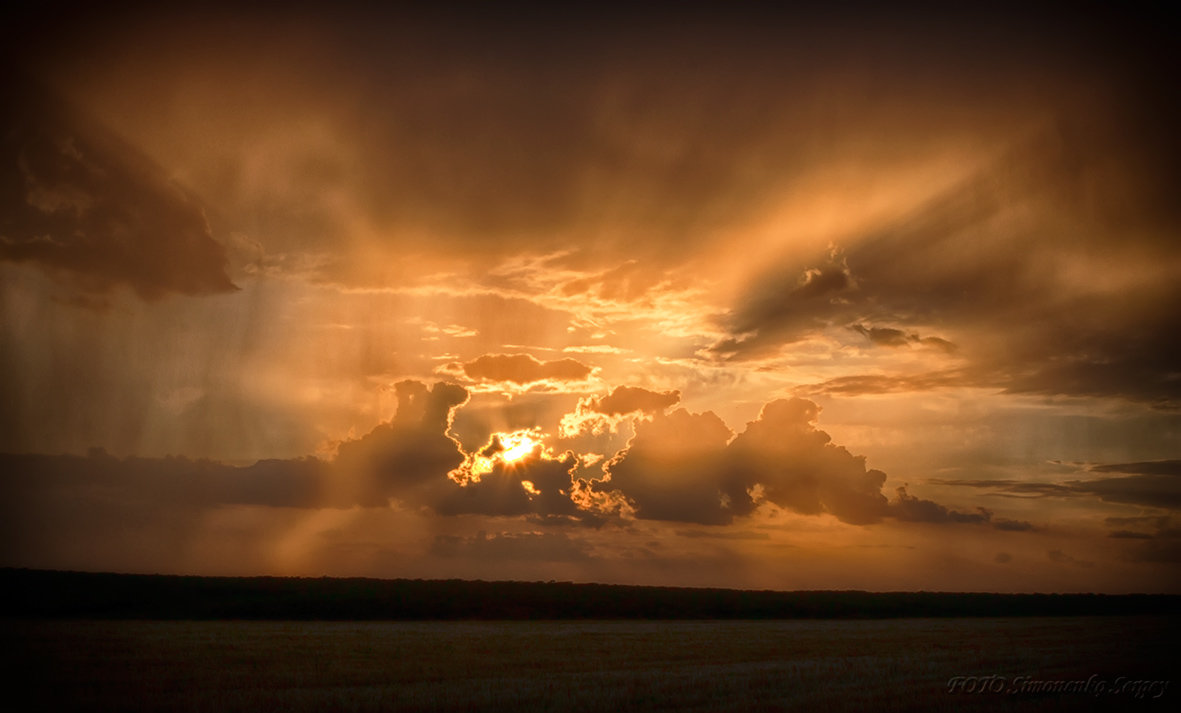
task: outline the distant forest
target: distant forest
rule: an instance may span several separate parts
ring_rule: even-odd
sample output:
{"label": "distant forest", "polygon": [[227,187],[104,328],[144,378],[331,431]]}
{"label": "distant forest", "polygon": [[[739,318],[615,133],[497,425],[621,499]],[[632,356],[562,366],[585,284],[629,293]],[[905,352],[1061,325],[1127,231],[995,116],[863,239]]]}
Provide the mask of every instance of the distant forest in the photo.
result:
{"label": "distant forest", "polygon": [[111,574],[0,568],[0,618],[360,620],[547,619],[744,619],[949,617],[1168,614],[1181,611],[1181,595],[1021,594],[920,592],[808,591],[791,592],[539,582],[341,578],[227,577]]}

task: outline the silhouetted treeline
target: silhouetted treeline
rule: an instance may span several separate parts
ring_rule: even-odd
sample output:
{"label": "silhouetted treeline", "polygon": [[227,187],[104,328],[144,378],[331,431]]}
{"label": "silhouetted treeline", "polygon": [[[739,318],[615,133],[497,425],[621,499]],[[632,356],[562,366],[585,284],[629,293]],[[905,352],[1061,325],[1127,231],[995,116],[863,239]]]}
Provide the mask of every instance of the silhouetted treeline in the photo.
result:
{"label": "silhouetted treeline", "polygon": [[1094,594],[1029,594],[831,591],[761,591],[592,584],[348,578],[213,577],[112,574],[6,569],[0,570],[0,617],[21,618],[360,620],[434,619],[568,619],[593,618],[702,619],[861,618],[1169,614],[1181,611],[1181,596],[1157,594],[1104,595]]}

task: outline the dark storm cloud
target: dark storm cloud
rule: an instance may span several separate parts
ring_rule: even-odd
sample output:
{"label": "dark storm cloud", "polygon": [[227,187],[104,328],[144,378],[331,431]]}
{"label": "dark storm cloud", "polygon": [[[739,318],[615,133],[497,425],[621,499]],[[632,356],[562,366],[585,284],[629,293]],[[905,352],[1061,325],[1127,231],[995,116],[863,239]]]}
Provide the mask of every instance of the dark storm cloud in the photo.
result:
{"label": "dark storm cloud", "polygon": [[186,458],[116,458],[96,449],[87,456],[0,454],[0,557],[7,563],[29,562],[37,567],[52,562],[81,566],[77,553],[103,552],[110,562],[132,562],[147,552],[155,553],[157,563],[177,563],[185,556],[190,541],[200,529],[202,516],[216,509],[232,506],[262,506],[276,508],[322,508],[331,487],[330,465],[316,459],[267,460],[243,467]]}
{"label": "dark storm cloud", "polygon": [[321,506],[329,474],[327,463],[313,458],[286,460],[261,460],[249,466],[234,466],[206,460],[195,460],[179,457],[157,458],[116,458],[98,449],[85,456],[30,454],[0,454],[7,506],[18,512],[22,499],[36,494],[104,500],[198,510],[221,505],[259,505],[273,507],[311,508]]}
{"label": "dark storm cloud", "polygon": [[472,361],[462,364],[462,370],[469,378],[494,381],[507,381],[522,385],[547,380],[571,381],[583,379],[590,375],[592,369],[579,361],[569,358],[551,361],[540,361],[527,354],[496,354],[482,356]]}
{"label": "dark storm cloud", "polygon": [[722,340],[709,349],[722,358],[742,359],[759,357],[779,346],[804,338],[817,329],[848,319],[848,298],[856,286],[845,264],[835,255],[829,261],[817,267],[810,267],[798,272],[777,275],[764,281],[761,287],[748,294],[745,302],[738,311],[724,320],[726,329],[736,336]]}
{"label": "dark storm cloud", "polygon": [[[396,384],[399,405],[395,417],[362,437],[339,444],[336,457],[329,462],[314,458],[260,460],[249,466],[233,466],[212,461],[181,458],[115,458],[98,449],[87,456],[0,454],[0,487],[6,518],[16,534],[31,526],[32,519],[51,519],[78,508],[95,510],[92,520],[115,519],[148,509],[160,509],[187,520],[209,510],[234,505],[298,508],[386,507],[392,498],[412,507],[426,507],[441,515],[478,514],[497,516],[534,516],[538,522],[598,521],[595,515],[581,511],[571,502],[572,472],[578,461],[570,452],[551,459],[538,447],[534,453],[510,465],[498,462],[492,471],[462,487],[447,476],[468,457],[448,433],[455,409],[467,402],[464,388],[440,382],[431,387],[413,380]],[[498,449],[488,447],[485,456]]]}
{"label": "dark storm cloud", "polygon": [[[1063,27],[1062,38],[1078,32],[1056,60],[1029,64],[1051,74],[1072,66],[1033,101],[1041,108],[1040,126],[990,138],[978,169],[897,215],[846,236],[833,236],[843,266],[839,273],[819,255],[795,255],[765,269],[721,322],[729,334],[711,347],[716,357],[738,360],[759,358],[831,326],[858,329],[876,344],[898,346],[934,323],[951,331],[966,365],[960,384],[1025,393],[1121,397],[1173,409],[1181,400],[1181,381],[1175,378],[1181,326],[1173,238],[1181,227],[1181,210],[1163,187],[1176,185],[1181,153],[1175,126],[1181,117],[1177,95],[1159,68],[1175,64],[1175,45],[1152,24],[1152,12],[1107,18],[1109,25]],[[809,275],[826,274],[812,294],[799,289]],[[930,105],[947,109],[955,93],[946,91]],[[1085,44],[1107,33],[1111,43],[1084,51]],[[1001,71],[981,79],[986,87],[1005,76]],[[1071,88],[1085,85],[1096,90],[1090,97]],[[923,389],[921,382],[894,385]],[[975,104],[963,96],[961,107]]]}
{"label": "dark storm cloud", "polygon": [[[240,228],[269,248],[340,247],[360,213],[394,247],[426,233],[438,247],[482,255],[521,248],[569,250],[571,234],[596,241],[584,258],[605,266],[641,258],[675,265],[722,230],[743,225],[833,156],[864,161],[908,156],[915,136],[969,130],[1020,103],[1040,73],[1083,73],[1124,44],[1091,37],[1091,21],[1109,32],[1120,25],[1090,12],[1065,17],[1022,8],[908,12],[879,9],[678,7],[674,23],[664,8],[555,7],[548,10],[334,6],[331,14],[306,7],[267,8],[232,6],[179,10],[172,4],[60,16],[43,12],[14,39],[15,48],[76,82],[99,87],[120,106],[151,109],[150,117],[202,141],[192,176],[196,187]],[[607,298],[642,294],[647,275],[608,277],[586,289]],[[330,269],[338,280],[378,279],[357,260],[350,268]],[[347,194],[348,211],[333,201]]]}
{"label": "dark storm cloud", "polygon": [[[759,358],[830,326],[848,327],[882,346],[924,341],[908,324],[946,323],[958,332],[956,354],[967,360],[958,372],[940,371],[917,375],[853,375],[815,387],[817,391],[864,392],[938,388],[944,376],[958,378],[958,385],[1000,388],[1007,392],[1122,397],[1166,408],[1175,408],[1181,397],[1174,356],[1181,348],[1181,290],[1169,272],[1172,252],[1165,238],[1181,229],[1178,214],[1152,188],[1161,172],[1145,168],[1146,145],[1130,145],[1124,134],[1138,131],[1118,108],[1107,107],[1101,119],[1069,118],[981,169],[977,174],[913,209],[910,214],[842,244],[841,265],[817,268],[798,262],[767,270],[723,322],[730,335],[710,348],[717,357],[736,360]],[[827,275],[813,292],[802,290],[810,275]],[[928,344],[950,352],[950,343],[939,337]],[[885,322],[901,326],[884,328],[864,325]],[[1113,277],[1120,280],[1118,290],[1106,285]]]}
{"label": "dark storm cloud", "polygon": [[228,260],[224,248],[212,237],[203,206],[140,151],[52,97],[40,87],[0,65],[0,221],[0,259],[39,265],[66,282],[76,295],[101,294],[119,285],[131,289],[142,298],[155,299],[170,294],[198,295],[236,290],[227,274]]}

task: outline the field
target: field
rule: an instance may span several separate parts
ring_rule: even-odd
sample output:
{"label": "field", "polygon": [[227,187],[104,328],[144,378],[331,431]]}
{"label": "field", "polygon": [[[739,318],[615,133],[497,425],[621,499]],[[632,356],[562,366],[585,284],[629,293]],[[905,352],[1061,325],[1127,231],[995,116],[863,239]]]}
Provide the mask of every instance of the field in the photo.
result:
{"label": "field", "polygon": [[[9,700],[29,701],[20,710],[347,711],[605,711],[674,710],[707,711],[852,710],[1041,711],[1172,709],[1179,692],[1172,685],[1134,683],[1171,680],[1176,672],[1178,621],[1170,617],[1059,617],[865,620],[649,621],[644,620],[395,622],[134,621],[1,621]],[[1069,687],[1068,681],[1089,681],[1086,691],[1030,692],[1031,688]]]}

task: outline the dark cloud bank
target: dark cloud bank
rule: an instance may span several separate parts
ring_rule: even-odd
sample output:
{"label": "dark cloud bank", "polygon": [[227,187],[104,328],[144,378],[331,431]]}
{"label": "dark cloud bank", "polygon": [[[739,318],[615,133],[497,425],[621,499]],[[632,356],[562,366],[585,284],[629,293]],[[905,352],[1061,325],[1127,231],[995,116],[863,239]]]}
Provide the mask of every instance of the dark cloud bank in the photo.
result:
{"label": "dark cloud bank", "polygon": [[[85,456],[20,454],[0,455],[0,485],[9,559],[28,548],[34,552],[58,530],[94,533],[150,520],[169,530],[184,529],[205,511],[232,505],[306,509],[388,506],[391,501],[444,516],[469,514],[527,518],[540,525],[574,523],[601,526],[631,511],[638,518],[720,526],[751,514],[764,501],[806,516],[829,513],[845,523],[864,525],[889,518],[909,522],[987,524],[1006,530],[1026,530],[1030,524],[995,518],[987,510],[963,513],[899,490],[893,501],[881,493],[886,474],[866,467],[864,459],[835,444],[816,425],[819,407],[803,399],[773,401],[736,437],[714,413],[694,414],[681,409],[640,421],[628,446],[605,464],[601,479],[574,478],[580,462],[573,453],[551,454],[539,445],[527,457],[509,464],[495,459],[490,471],[452,478],[471,456],[448,434],[455,411],[467,402],[467,390],[453,384],[404,381],[395,386],[400,405],[394,418],[361,438],[341,443],[333,459],[261,460],[247,467],[185,458],[117,458],[97,450]],[[617,389],[596,401],[598,408],[634,410],[675,400],[676,394]],[[440,551],[510,546],[495,539],[477,542],[439,540]],[[499,445],[494,440],[479,453],[493,456]]]}
{"label": "dark cloud bank", "polygon": [[83,297],[95,298],[117,286],[129,288],[142,298],[155,299],[170,294],[200,295],[236,290],[227,273],[228,259],[223,246],[212,237],[203,206],[192,194],[168,179],[165,172],[137,149],[51,96],[44,88],[0,62],[0,238],[0,260],[37,264],[58,276],[68,276],[69,286]]}
{"label": "dark cloud bank", "polygon": [[934,484],[947,485],[986,490],[995,495],[1031,498],[1056,497],[1096,497],[1106,502],[1173,510],[1181,510],[1181,460],[1158,461],[1101,465],[1090,468],[1090,473],[1117,474],[1113,476],[1058,482],[1034,482],[1011,480],[931,480]]}

